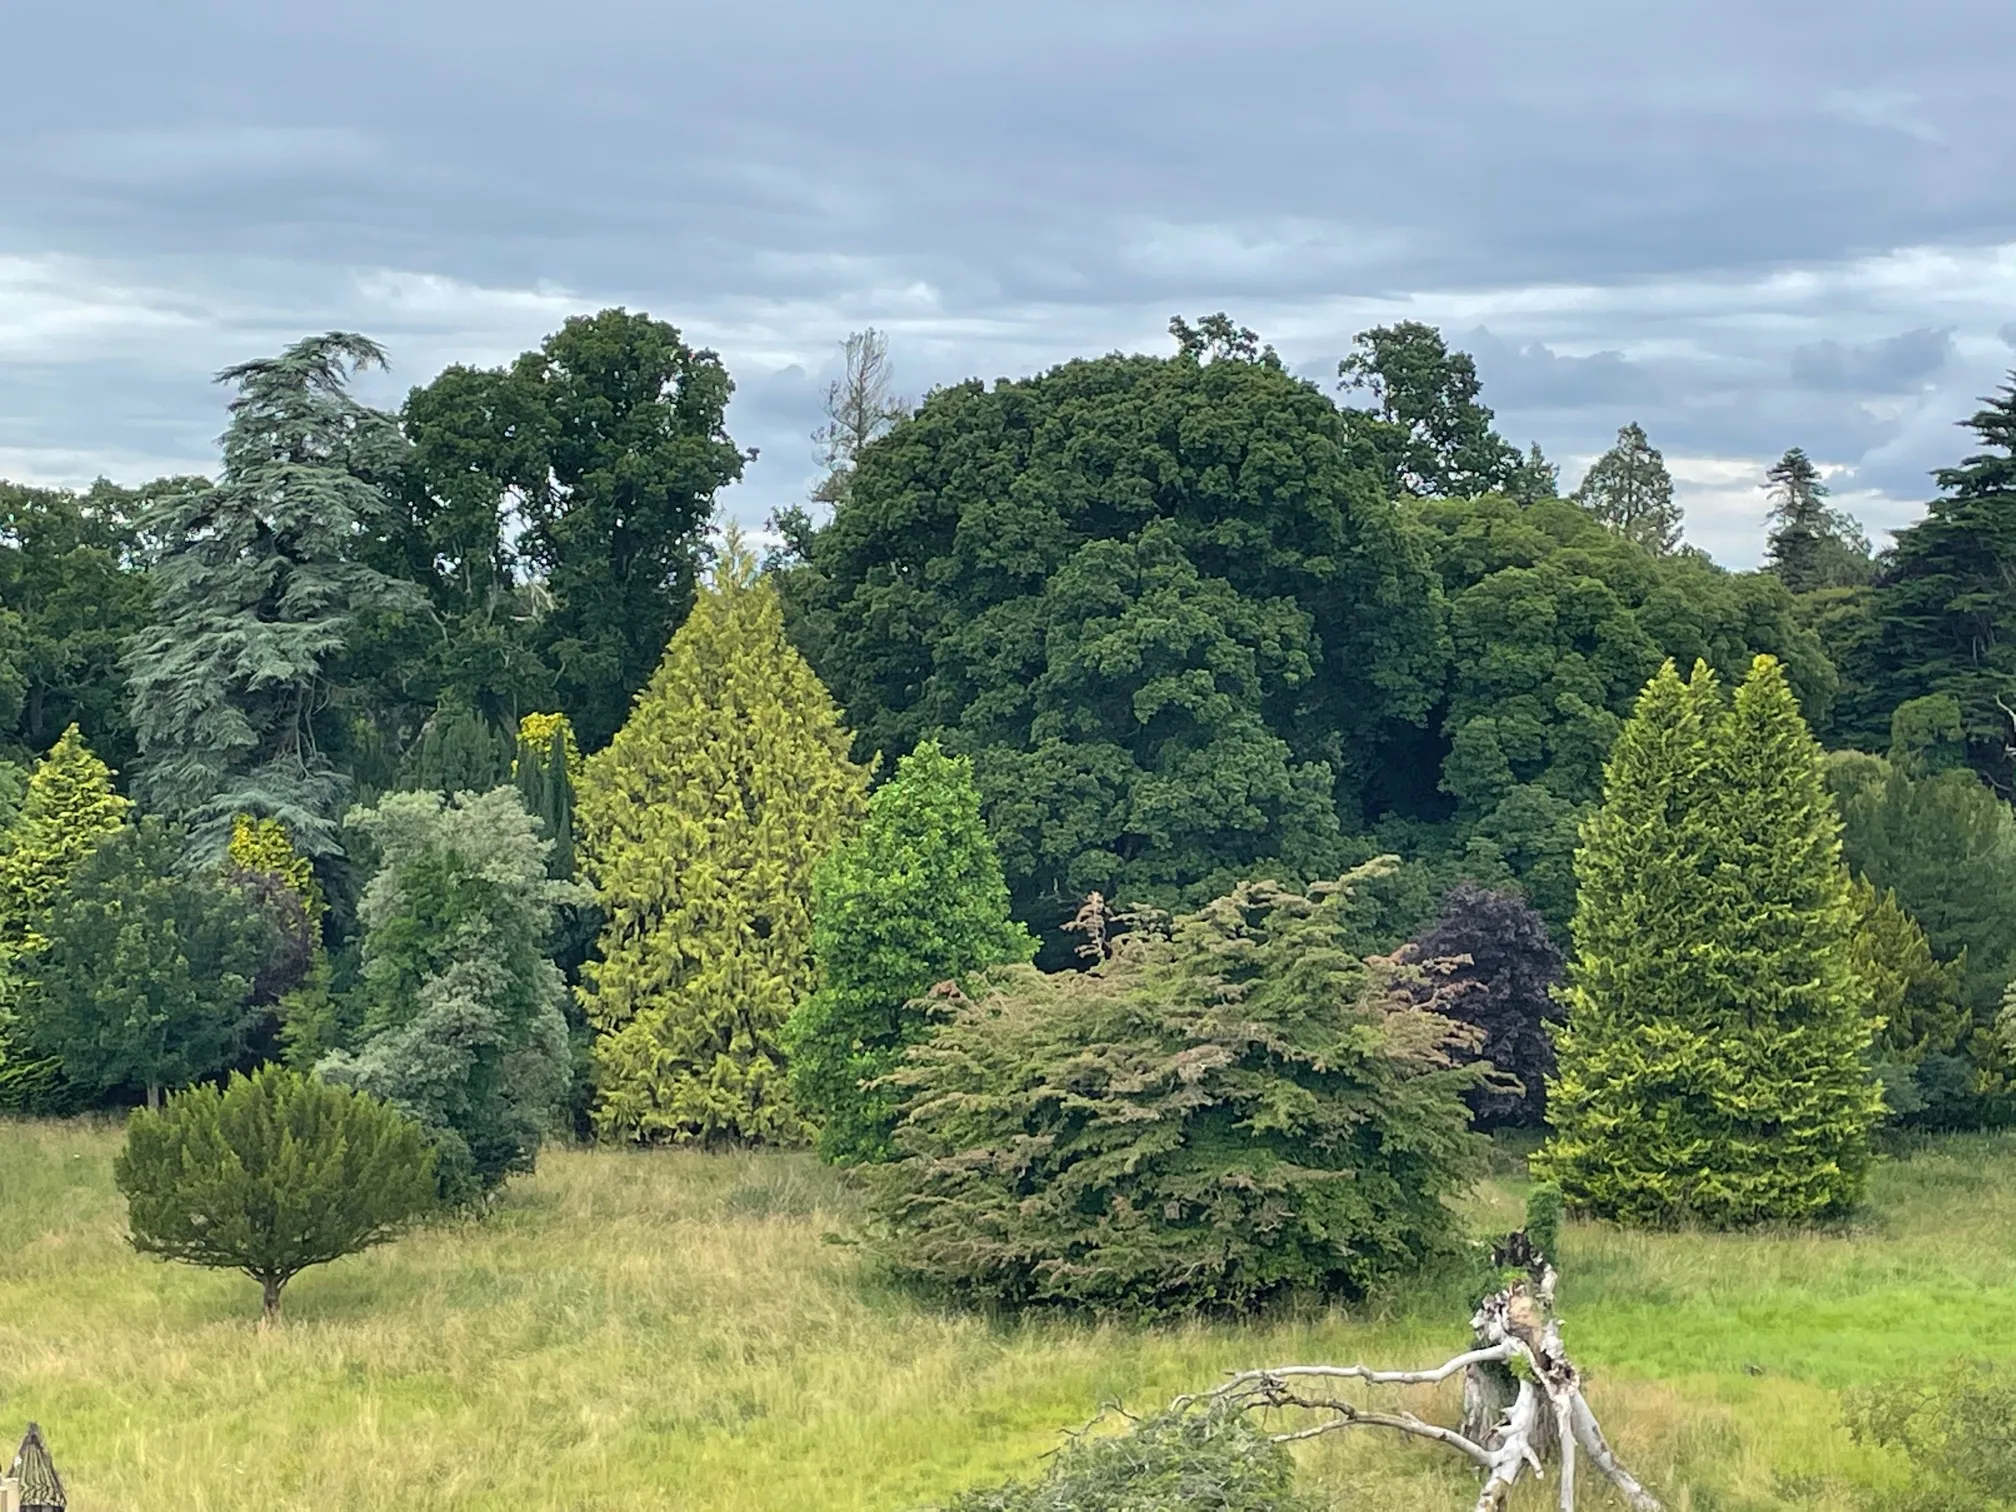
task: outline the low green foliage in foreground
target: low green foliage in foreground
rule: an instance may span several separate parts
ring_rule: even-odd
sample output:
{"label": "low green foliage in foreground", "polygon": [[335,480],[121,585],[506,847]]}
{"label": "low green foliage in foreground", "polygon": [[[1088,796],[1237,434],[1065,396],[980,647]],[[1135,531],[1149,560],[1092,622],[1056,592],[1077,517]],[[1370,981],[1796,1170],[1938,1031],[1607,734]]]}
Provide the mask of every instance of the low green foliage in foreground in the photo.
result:
{"label": "low green foliage in foreground", "polygon": [[[1466,1336],[1460,1296],[1433,1292],[1350,1315],[1315,1312],[1253,1324],[1138,1328],[1043,1321],[1011,1324],[923,1306],[875,1281],[853,1236],[860,1218],[839,1179],[808,1156],[551,1150],[484,1221],[457,1221],[303,1274],[288,1288],[286,1326],[261,1333],[240,1277],[145,1259],[130,1250],[110,1167],[121,1137],[113,1126],[0,1123],[0,1430],[42,1423],[78,1512],[496,1509],[903,1512],[1044,1471],[1044,1456],[1114,1399],[1143,1414],[1237,1366],[1315,1359],[1421,1364],[1457,1351]],[[1632,1234],[1571,1222],[1562,1235],[1566,1332],[1612,1440],[1639,1474],[1690,1512],[1856,1512],[1902,1498],[1914,1472],[1903,1450],[1855,1440],[1843,1422],[1845,1389],[1939,1375],[1952,1360],[2016,1356],[2016,1138],[1951,1137],[1875,1167],[1868,1213],[1851,1227],[1798,1233]],[[1300,1488],[1323,1505],[1431,1512],[1467,1505],[1476,1483],[1446,1450],[1365,1440],[1300,1448]],[[1524,1187],[1506,1174],[1468,1204],[1476,1229],[1517,1223]],[[1399,1398],[1454,1421],[1453,1384]],[[1525,1490],[1519,1512],[1547,1505]]]}

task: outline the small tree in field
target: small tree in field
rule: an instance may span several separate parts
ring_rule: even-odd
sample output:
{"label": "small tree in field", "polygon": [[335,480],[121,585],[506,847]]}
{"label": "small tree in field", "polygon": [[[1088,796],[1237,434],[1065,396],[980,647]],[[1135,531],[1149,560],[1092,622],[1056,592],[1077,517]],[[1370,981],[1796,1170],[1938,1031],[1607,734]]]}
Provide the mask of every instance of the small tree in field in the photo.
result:
{"label": "small tree in field", "polygon": [[248,1077],[233,1075],[227,1088],[199,1087],[170,1098],[160,1113],[136,1112],[114,1167],[115,1181],[129,1203],[130,1240],[138,1251],[212,1268],[241,1270],[262,1285],[264,1326],[279,1322],[282,1290],[298,1272],[383,1243],[432,1206],[435,1192],[431,1148],[420,1127],[372,1097],[269,1066]]}

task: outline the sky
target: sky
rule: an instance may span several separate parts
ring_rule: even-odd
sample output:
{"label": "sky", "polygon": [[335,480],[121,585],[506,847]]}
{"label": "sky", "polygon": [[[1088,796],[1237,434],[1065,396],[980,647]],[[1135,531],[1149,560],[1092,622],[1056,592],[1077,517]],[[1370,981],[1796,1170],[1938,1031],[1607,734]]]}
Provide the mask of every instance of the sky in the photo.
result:
{"label": "sky", "polygon": [[1474,356],[1501,431],[1520,446],[1537,439],[1571,484],[1628,420],[1642,424],[1677,478],[1690,540],[1732,567],[1754,564],[1763,548],[1762,469],[1788,446],[1803,446],[1878,540],[1922,511],[1932,469],[1967,453],[1962,421],[2016,364],[2016,113],[2007,108],[2016,8],[2005,0],[1526,1],[1030,0],[1003,7],[933,1],[359,0],[328,7],[246,0],[0,0],[0,477],[69,484],[211,469],[226,396],[210,375],[315,330],[358,329],[388,348],[393,367],[360,390],[388,406],[451,362],[501,364],[575,314],[615,304],[649,311],[721,353],[737,383],[729,431],[760,456],[721,504],[749,526],[804,496],[820,470],[809,435],[849,330],[883,329],[907,394],[972,377],[1020,376],[1107,350],[1169,351],[1168,317],[1226,310],[1326,387],[1357,330],[1407,317],[1432,322]]}

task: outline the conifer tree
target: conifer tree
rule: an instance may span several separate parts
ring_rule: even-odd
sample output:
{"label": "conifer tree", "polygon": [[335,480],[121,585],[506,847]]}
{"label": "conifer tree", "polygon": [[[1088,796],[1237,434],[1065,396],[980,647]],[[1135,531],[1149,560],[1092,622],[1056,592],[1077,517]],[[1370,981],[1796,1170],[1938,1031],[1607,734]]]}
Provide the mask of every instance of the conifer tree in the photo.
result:
{"label": "conifer tree", "polygon": [[1770,500],[1766,569],[1781,579],[1796,594],[1827,587],[1846,587],[1867,582],[1871,569],[1869,544],[1856,520],[1826,504],[1828,490],[1815,463],[1795,446],[1767,471],[1766,489]]}
{"label": "conifer tree", "polygon": [[466,700],[445,697],[423,726],[419,737],[401,762],[400,785],[404,791],[435,791],[445,796],[460,792],[486,792],[510,781],[514,743]]}
{"label": "conifer tree", "polygon": [[1620,428],[1616,444],[1593,464],[1572,497],[1612,531],[1662,556],[1671,552],[1680,544],[1681,512],[1673,497],[1673,483],[1659,450],[1651,445],[1643,429],[1634,422]]}
{"label": "conifer tree", "polygon": [[933,987],[1009,961],[1029,961],[1037,942],[1009,917],[1009,895],[998,856],[987,832],[969,758],[948,756],[935,742],[926,742],[901,760],[893,779],[874,793],[862,829],[841,844],[815,875],[813,936],[818,988],[791,1017],[786,1042],[798,1106],[819,1124],[819,1151],[829,1159],[849,1163],[889,1158],[899,1099],[891,1087],[871,1085],[891,1071],[929,1026],[920,999]]}
{"label": "conifer tree", "polygon": [[360,335],[332,333],[299,341],[280,355],[227,368],[219,379],[239,386],[223,441],[223,477],[214,487],[169,493],[150,503],[141,534],[161,544],[151,569],[153,619],[129,644],[125,659],[140,750],[137,793],[150,807],[189,827],[192,849],[212,859],[222,856],[239,812],[278,817],[311,857],[338,854],[337,828],[350,785],[328,754],[328,667],[360,612],[417,602],[414,591],[356,560],[357,544],[387,513],[381,486],[402,465],[405,445],[394,418],[358,403],[346,389],[353,369],[384,364],[381,350]]}
{"label": "conifer tree", "polygon": [[577,838],[584,871],[608,913],[599,959],[585,967],[584,1007],[598,1031],[596,1125],[606,1134],[638,1140],[781,1140],[801,1137],[804,1123],[789,1100],[777,1039],[790,1013],[811,988],[811,895],[813,871],[863,813],[866,772],[847,760],[849,737],[830,696],[785,636],[777,596],[733,531],[711,580],[610,746],[588,759],[578,797]]}
{"label": "conifer tree", "polygon": [[1864,1059],[1873,1027],[1853,957],[1854,908],[1818,750],[1776,660],[1760,656],[1730,705],[1702,663],[1685,685],[1669,663],[1654,677],[1611,754],[1603,806],[1586,826],[1577,868],[1581,884],[1558,1078],[1549,1090],[1555,1137],[1536,1163],[1580,1209],[1639,1223],[1689,1219],[1723,1225],[1839,1213],[1860,1197],[1869,1161],[1868,1134],[1882,1103]]}
{"label": "conifer tree", "polygon": [[256,1006],[275,1010],[285,1058],[295,1065],[310,1065],[326,1050],[334,1047],[336,1006],[330,992],[331,972],[321,933],[327,905],[312,863],[294,845],[280,821],[240,814],[235,821],[223,869],[225,880],[236,886],[273,927],[276,948],[257,976],[253,994]]}
{"label": "conifer tree", "polygon": [[46,943],[39,927],[70,877],[101,843],[122,826],[133,806],[113,789],[112,771],[90,751],[76,725],[70,725],[29,776],[18,814],[0,837],[0,1107],[38,1112],[51,1105],[60,1081],[59,1062],[53,1057],[38,1057],[20,1042],[15,1015],[37,951]]}
{"label": "conifer tree", "polygon": [[582,760],[570,720],[563,714],[531,714],[520,720],[511,776],[525,806],[553,847],[549,860],[549,872],[557,879],[572,879],[576,868],[574,825],[575,790],[581,774]]}

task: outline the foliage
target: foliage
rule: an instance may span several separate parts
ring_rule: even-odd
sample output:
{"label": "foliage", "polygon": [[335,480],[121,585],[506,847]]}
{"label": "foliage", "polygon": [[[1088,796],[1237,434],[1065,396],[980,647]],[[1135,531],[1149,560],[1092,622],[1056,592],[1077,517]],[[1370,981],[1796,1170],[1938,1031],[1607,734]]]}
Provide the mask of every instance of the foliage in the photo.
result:
{"label": "foliage", "polygon": [[362,1039],[356,1050],[338,1052],[321,1063],[322,1075],[379,1096],[420,1122],[439,1151],[436,1173],[444,1200],[462,1204],[494,1190],[511,1172],[529,1170],[570,1080],[564,979],[545,953],[557,906],[577,899],[578,889],[547,876],[547,846],[511,788],[479,794],[396,793],[350,815],[348,822],[370,840],[382,862],[363,895]]}
{"label": "foliage", "polygon": [[844,494],[852,468],[863,450],[909,412],[907,403],[896,396],[886,335],[872,327],[849,334],[843,344],[841,375],[828,384],[823,403],[825,421],[812,437],[829,472],[813,492],[814,500],[832,504]]}
{"label": "foliage", "polygon": [[1048,932],[1089,892],[1161,905],[1196,899],[1260,869],[1295,878],[1336,874],[1340,829],[1356,829],[1376,774],[1433,709],[1446,652],[1438,598],[1413,530],[1352,460],[1349,427],[1332,402],[1223,324],[1171,359],[1116,356],[1072,363],[1026,380],[944,387],[860,455],[845,497],[783,584],[794,636],[857,726],[857,754],[901,755],[929,736],[971,758],[1018,916]]}
{"label": "foliage", "polygon": [[1535,1250],[1559,1267],[1560,1262],[1560,1230],[1564,1215],[1564,1197],[1559,1187],[1550,1182],[1542,1181],[1534,1184],[1528,1194],[1525,1206],[1523,1230]]}
{"label": "foliage", "polygon": [[[146,500],[160,493],[198,485],[201,479],[167,479],[130,491],[101,480],[84,493],[0,483],[0,599],[16,633],[0,637],[19,682],[18,716],[3,721],[16,743],[40,754],[72,723],[90,732],[96,748],[119,766],[128,763],[133,751],[127,689],[119,664],[124,641],[146,621],[148,594],[144,576],[136,569],[133,521]],[[10,699],[0,686],[0,714]]]}
{"label": "foliage", "polygon": [[733,533],[712,578],[614,742],[587,761],[577,800],[577,840],[583,870],[608,913],[599,959],[584,966],[583,1004],[597,1031],[597,1128],[633,1140],[795,1140],[804,1126],[788,1097],[777,1039],[794,1007],[812,989],[812,876],[820,860],[860,821],[867,773],[846,761],[847,736],[831,698],[785,637],[776,593]]}
{"label": "foliage", "polygon": [[241,1270],[262,1285],[265,1322],[278,1322],[282,1289],[299,1272],[385,1242],[432,1205],[432,1155],[418,1127],[370,1097],[268,1066],[248,1076],[233,1075],[225,1088],[198,1087],[172,1097],[159,1113],[139,1112],[128,1122],[125,1148],[115,1162],[115,1180],[129,1204],[130,1240],[139,1251],[203,1266]]}
{"label": "foliage", "polygon": [[1856,520],[1824,503],[1828,493],[1817,468],[1799,447],[1788,449],[1767,472],[1770,529],[1766,550],[1767,569],[1782,579],[1797,594],[1817,589],[1850,587],[1869,582],[1873,573],[1870,545]]}
{"label": "foliage", "polygon": [[[1893,1115],[1939,1124],[1956,1121],[1956,1109],[1932,1106],[1925,1093],[1943,1080],[1942,1070],[1966,1049],[1973,1020],[1961,1003],[1964,961],[1939,962],[1921,927],[1901,906],[1893,889],[1880,892],[1864,878],[1856,877],[1851,891],[1857,919],[1852,939],[1855,973],[1870,994],[1870,1015],[1881,1023],[1873,1048],[1879,1075],[1884,1082],[1886,1103]],[[1925,1080],[1919,1075],[1929,1059],[1935,1063]]]}
{"label": "foliage", "polygon": [[584,768],[570,720],[564,714],[532,714],[519,721],[516,753],[511,766],[511,778],[527,811],[537,820],[542,834],[552,845],[548,870],[556,879],[572,880],[576,869],[574,830],[575,792]]}
{"label": "foliage", "polygon": [[79,866],[45,915],[46,941],[34,958],[34,979],[22,993],[18,1027],[23,1040],[34,1052],[57,1059],[68,1082],[96,1092],[144,1088],[151,1106],[163,1087],[175,1088],[212,1075],[232,1064],[251,1026],[254,982],[276,945],[271,923],[213,870],[185,871],[180,864],[179,838],[158,816],[150,815],[107,836]]}
{"label": "foliage", "polygon": [[943,1022],[892,1077],[907,1099],[895,1142],[902,1158],[877,1170],[878,1209],[892,1230],[887,1256],[900,1273],[965,1296],[1003,1303],[1152,1312],[1246,1309],[1287,1290],[1361,1293],[1449,1245],[1455,1236],[1445,1198],[1464,1188],[1475,1148],[1461,1094],[1479,1073],[1451,1062],[1466,1032],[1417,999],[1418,969],[1350,952],[1349,877],[1304,895],[1252,882],[1169,924],[1110,936],[1091,970],[1044,975],[1028,967],[1001,968],[973,997],[953,996]]}
{"label": "foliage", "polygon": [[354,540],[377,526],[387,506],[380,484],[402,464],[404,443],[393,418],[359,404],[346,390],[353,371],[383,363],[381,350],[361,336],[333,333],[298,341],[279,356],[228,367],[218,380],[238,385],[223,445],[223,479],[213,487],[163,495],[151,503],[138,527],[154,543],[151,620],[129,643],[125,661],[140,752],[136,788],[144,803],[188,826],[195,853],[212,860],[221,856],[238,813],[278,818],[308,855],[338,854],[337,827],[350,783],[329,754],[335,730],[316,726],[330,699],[328,673],[359,611],[408,603],[410,590],[352,557]]}
{"label": "foliage", "polygon": [[1918,1482],[1905,1506],[1911,1512],[1957,1512],[1978,1507],[2009,1505],[2016,1492],[2016,1372],[2006,1364],[1955,1362],[1936,1374],[1915,1379],[1889,1380],[1851,1390],[1844,1401],[1844,1418],[1855,1440],[1902,1450],[1911,1458]]}
{"label": "foliage", "polygon": [[1479,401],[1481,387],[1471,355],[1449,349],[1440,331],[1415,320],[1357,333],[1352,354],[1339,363],[1340,388],[1367,393],[1373,404],[1370,412],[1346,411],[1352,430],[1391,492],[1417,497],[1461,499],[1501,492],[1536,493],[1547,464],[1539,457],[1527,461],[1492,428],[1493,412]]}
{"label": "foliage", "polygon": [[1869,1164],[1869,1131],[1882,1103],[1863,1060],[1871,1034],[1867,988],[1853,975],[1853,912],[1820,756],[1777,662],[1761,655],[1730,704],[1704,663],[1684,685],[1669,661],[1651,681],[1609,759],[1604,805],[1585,827],[1565,1029],[1557,1039],[1561,1070],[1549,1093],[1554,1136],[1535,1164],[1577,1208],[1638,1223],[1693,1219],[1716,1226],[1840,1213],[1860,1198]]}
{"label": "foliage", "polygon": [[1871,605],[1877,632],[1865,645],[1854,675],[1870,686],[1875,707],[1883,710],[1927,694],[1947,694],[1959,704],[1970,761],[2006,795],[2016,786],[2008,750],[2012,740],[2011,720],[2002,707],[2016,687],[2016,375],[1967,422],[1983,450],[1934,474],[1942,495],[1930,502],[1925,518],[1900,531]]}
{"label": "foliage", "polygon": [[445,796],[460,792],[484,792],[512,781],[514,742],[483,713],[453,697],[443,702],[425,722],[418,737],[400,761],[399,788],[409,791],[432,791]]}
{"label": "foliage", "polygon": [[1294,1460],[1247,1412],[1220,1404],[1172,1407],[1129,1422],[1119,1433],[1099,1432],[1097,1423],[1072,1436],[1036,1479],[965,1493],[949,1504],[948,1512],[1292,1512],[1315,1504],[1293,1492]]}
{"label": "foliage", "polygon": [[928,1029],[923,996],[937,983],[966,979],[987,967],[1031,959],[1036,942],[1008,917],[1008,893],[997,856],[985,828],[969,759],[947,755],[929,740],[901,760],[893,778],[872,796],[862,828],[842,842],[814,875],[813,948],[818,987],[792,1014],[784,1041],[797,1105],[818,1125],[821,1155],[843,1163],[887,1159],[898,1106],[892,1088],[877,1084]]}
{"label": "foliage", "polygon": [[1725,675],[1740,676],[1759,651],[1780,657],[1810,719],[1823,717],[1836,690],[1833,669],[1784,585],[1764,574],[1731,574],[1691,556],[1657,558],[1600,526],[1573,504],[1546,501],[1523,507],[1501,498],[1422,505],[1420,516],[1448,605],[1453,649],[1441,725],[1447,750],[1423,754],[1412,794],[1387,779],[1396,803],[1424,816],[1454,799],[1455,849],[1468,873],[1493,885],[1516,881],[1563,939],[1574,910],[1573,854],[1578,823],[1600,794],[1603,762],[1644,681],[1666,655],[1687,666],[1700,657]]}
{"label": "foliage", "polygon": [[1615,445],[1592,465],[1575,491],[1574,500],[1605,526],[1621,536],[1659,555],[1672,553],[1680,543],[1682,515],[1673,497],[1673,483],[1659,450],[1651,446],[1644,430],[1633,421],[1620,428]]}
{"label": "foliage", "polygon": [[1562,1016],[1551,990],[1562,978],[1563,960],[1541,917],[1519,896],[1462,882],[1449,892],[1434,923],[1413,941],[1414,957],[1420,961],[1449,963],[1433,978],[1447,1017],[1476,1026],[1481,1037],[1473,1056],[1517,1080],[1517,1087],[1495,1080],[1473,1087],[1466,1096],[1480,1126],[1541,1124],[1545,1114],[1546,1083],[1556,1069],[1550,1025]]}

